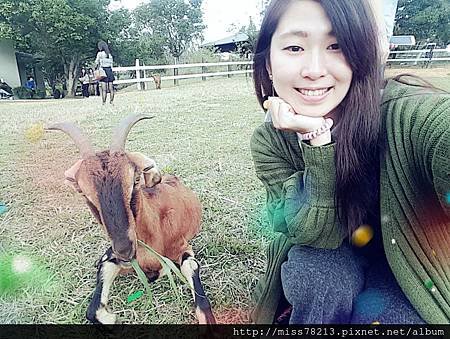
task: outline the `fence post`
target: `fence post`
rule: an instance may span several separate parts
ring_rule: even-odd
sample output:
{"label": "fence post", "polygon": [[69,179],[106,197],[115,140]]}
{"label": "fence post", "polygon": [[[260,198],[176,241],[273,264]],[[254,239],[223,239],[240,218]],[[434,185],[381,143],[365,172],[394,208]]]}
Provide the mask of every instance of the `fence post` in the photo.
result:
{"label": "fence post", "polygon": [[140,67],[139,64],[139,59],[136,59],[135,62],[136,72],[137,88],[139,90],[141,90],[141,84],[140,80],[141,76],[139,68]]}
{"label": "fence post", "polygon": [[[231,65],[227,65],[227,71],[230,72],[231,70]],[[229,61],[231,62],[232,61],[232,57],[230,54],[230,58]],[[232,76],[229,74],[227,74],[227,78],[229,78]]]}
{"label": "fence post", "polygon": [[[204,66],[201,67],[201,72],[202,74],[206,72],[206,67]],[[206,77],[202,76],[202,81],[206,81]],[[204,63],[204,59],[203,56],[201,62]]]}
{"label": "fence post", "polygon": [[[178,68],[174,68],[173,70],[173,74],[174,76],[178,76]],[[174,86],[177,86],[178,84],[178,79],[174,79]]]}
{"label": "fence post", "polygon": [[[178,68],[174,68],[173,71],[174,76],[178,76]],[[178,84],[178,79],[174,79],[174,86],[177,86]],[[175,65],[179,64],[178,63],[178,59],[176,56],[175,61]]]}

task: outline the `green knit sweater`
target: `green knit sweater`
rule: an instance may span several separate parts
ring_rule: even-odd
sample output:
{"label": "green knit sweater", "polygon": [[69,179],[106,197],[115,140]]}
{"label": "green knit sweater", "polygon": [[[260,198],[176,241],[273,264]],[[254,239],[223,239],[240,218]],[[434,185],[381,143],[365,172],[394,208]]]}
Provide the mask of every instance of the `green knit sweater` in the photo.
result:
{"label": "green knit sweater", "polygon": [[[386,145],[380,160],[380,211],[383,242],[385,253],[391,268],[402,290],[423,319],[429,323],[449,324],[450,318],[450,94],[430,94],[430,90],[402,84],[392,80],[387,83],[382,100],[382,125],[383,141]],[[302,142],[300,147],[295,133],[276,130],[269,121],[255,130],[251,142],[251,149],[257,175],[266,188],[269,219],[274,229],[279,235],[270,244],[267,255],[268,262],[265,275],[260,279],[255,292],[256,304],[252,317],[255,323],[272,323],[282,294],[280,275],[281,264],[287,259],[287,254],[293,243],[323,248],[338,248],[348,233],[337,221],[334,200],[335,171],[334,160],[335,143],[323,146],[314,147]]]}

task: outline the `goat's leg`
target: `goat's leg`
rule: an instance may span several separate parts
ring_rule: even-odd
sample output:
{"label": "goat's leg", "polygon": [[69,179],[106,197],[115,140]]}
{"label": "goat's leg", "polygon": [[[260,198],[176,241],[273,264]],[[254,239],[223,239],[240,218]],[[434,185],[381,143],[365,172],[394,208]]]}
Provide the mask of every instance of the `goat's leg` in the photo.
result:
{"label": "goat's leg", "polygon": [[182,257],[181,268],[181,272],[186,278],[193,289],[193,295],[196,315],[199,322],[199,324],[215,324],[216,322],[215,318],[212,312],[210,303],[204,291],[200,278],[200,266],[199,262],[195,259],[192,250],[191,250],[184,253]]}
{"label": "goat's leg", "polygon": [[110,288],[114,280],[121,269],[118,260],[113,255],[112,248],[109,248],[100,259],[97,265],[97,281],[95,290],[87,311],[86,316],[89,321],[93,323],[112,324],[116,323],[116,315],[108,311],[107,308],[108,299]]}

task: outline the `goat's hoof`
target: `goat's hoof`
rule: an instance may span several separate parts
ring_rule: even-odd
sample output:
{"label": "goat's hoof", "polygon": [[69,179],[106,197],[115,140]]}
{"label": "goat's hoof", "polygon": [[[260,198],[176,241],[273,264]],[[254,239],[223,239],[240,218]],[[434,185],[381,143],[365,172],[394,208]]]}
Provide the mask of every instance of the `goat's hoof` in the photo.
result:
{"label": "goat's hoof", "polygon": [[117,320],[117,318],[116,314],[112,313],[107,311],[106,308],[101,308],[96,311],[96,319],[99,323],[104,324],[116,324]]}

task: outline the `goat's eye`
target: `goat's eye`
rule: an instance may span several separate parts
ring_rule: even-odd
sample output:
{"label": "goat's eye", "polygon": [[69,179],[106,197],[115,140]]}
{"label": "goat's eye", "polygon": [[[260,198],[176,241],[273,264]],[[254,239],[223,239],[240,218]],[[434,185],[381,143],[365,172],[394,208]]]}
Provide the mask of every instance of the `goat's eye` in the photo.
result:
{"label": "goat's eye", "polygon": [[136,175],[134,180],[134,184],[136,185],[140,183],[141,176],[140,175]]}
{"label": "goat's eye", "polygon": [[151,165],[153,166],[149,166],[143,169],[143,172],[147,172],[153,168],[155,166]]}

